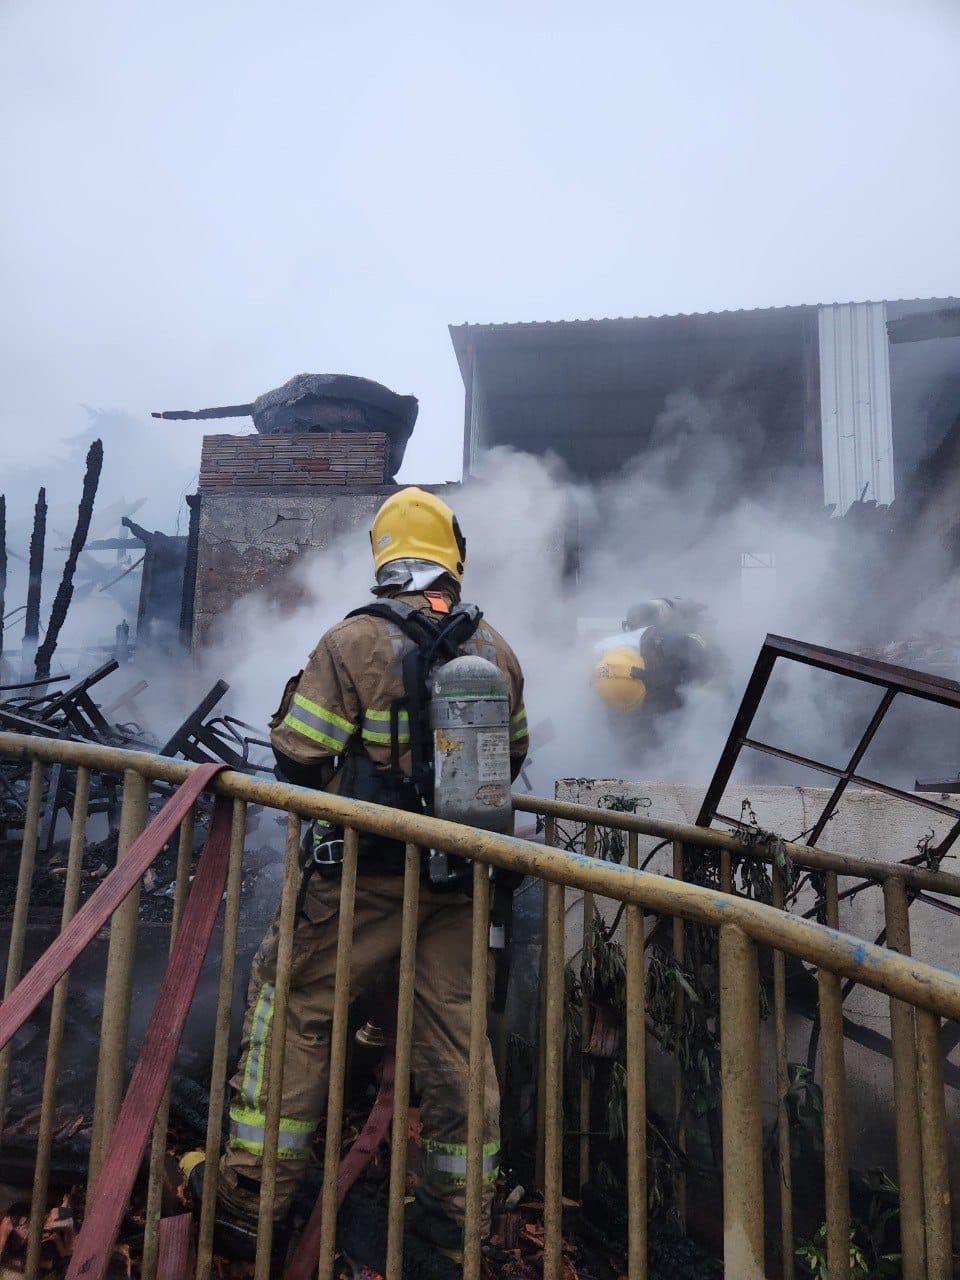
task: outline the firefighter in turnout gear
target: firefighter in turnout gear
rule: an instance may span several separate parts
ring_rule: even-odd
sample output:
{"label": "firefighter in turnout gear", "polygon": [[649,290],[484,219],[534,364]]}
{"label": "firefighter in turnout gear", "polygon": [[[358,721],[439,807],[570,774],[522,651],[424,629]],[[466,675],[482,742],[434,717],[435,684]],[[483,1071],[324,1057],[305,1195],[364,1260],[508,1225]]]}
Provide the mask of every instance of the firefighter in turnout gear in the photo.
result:
{"label": "firefighter in turnout gear", "polygon": [[684,693],[690,686],[703,684],[717,673],[718,661],[715,646],[707,642],[700,630],[704,622],[705,606],[678,599],[662,598],[633,606],[621,625],[622,633],[597,644],[599,658],[593,672],[593,684],[600,698],[616,716],[638,717],[641,712],[647,722],[682,706]]}
{"label": "firefighter in turnout gear", "polygon": [[[430,810],[423,784],[423,716],[410,681],[419,661],[420,687],[432,664],[462,655],[477,655],[496,665],[508,690],[510,778],[518,775],[528,747],[521,669],[511,648],[475,608],[459,601],[467,548],[453,512],[437,496],[409,487],[387,498],[372,523],[376,602],[355,611],[323,636],[302,671],[288,682],[270,729],[279,775],[293,783],[413,811]],[[293,944],[293,968],[286,1021],[279,1027],[273,1017],[278,938],[275,920],[253,962],[239,1063],[231,1082],[230,1130],[218,1182],[219,1212],[255,1232],[273,1035],[286,1036],[275,1209],[278,1220],[285,1216],[307,1162],[326,1101],[336,953],[342,831],[317,824],[305,843],[305,872]],[[465,1203],[470,1003],[471,915],[469,867],[445,859],[446,880],[437,884],[425,857],[419,903],[412,1064],[422,1127],[422,1175],[407,1229],[446,1260],[447,1274],[458,1275]],[[361,833],[350,988],[355,998],[399,957],[404,849],[398,842]],[[484,1191],[487,1211],[499,1162],[499,1091],[489,1047],[485,1077]]]}

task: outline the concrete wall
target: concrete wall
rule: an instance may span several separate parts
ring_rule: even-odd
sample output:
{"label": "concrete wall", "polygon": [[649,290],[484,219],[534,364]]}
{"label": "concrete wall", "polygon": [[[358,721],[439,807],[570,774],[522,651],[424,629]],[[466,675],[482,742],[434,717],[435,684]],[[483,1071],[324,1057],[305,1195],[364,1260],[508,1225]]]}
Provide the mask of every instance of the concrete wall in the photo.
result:
{"label": "concrete wall", "polygon": [[[329,547],[338,537],[360,525],[366,527],[385,497],[399,488],[393,484],[352,488],[320,485],[307,489],[240,487],[201,493],[193,637],[194,646],[201,645],[216,620],[238,599],[253,592],[265,591],[269,599],[295,607],[300,593],[287,572],[300,555]],[[430,487],[442,496],[458,489],[458,485]]]}
{"label": "concrete wall", "polygon": [[[916,853],[918,840],[932,830],[938,839],[948,830],[950,820],[879,794],[850,789],[820,843],[825,848],[894,863]],[[848,1116],[852,1163],[862,1170],[881,1163],[895,1176],[891,1061],[884,1053],[848,1040],[846,1046]],[[793,839],[809,828],[831,793],[823,788],[730,785],[723,802],[723,812],[739,815],[741,801],[749,799],[761,827]],[[567,780],[557,783],[558,798],[588,805],[604,805],[611,796],[636,798],[653,817],[690,823],[696,819],[704,788],[670,784],[631,784],[608,780]],[[920,960],[960,972],[960,931],[956,917],[920,902],[911,907],[912,951]],[[872,887],[839,907],[842,930],[873,942],[883,928],[882,891]],[[849,1020],[889,1040],[889,1002],[877,993],[858,986],[849,995],[843,1008]],[[568,959],[578,956],[583,939],[581,893],[568,889],[566,900],[566,950]],[[960,1049],[948,1054],[952,1078],[947,1085],[948,1122],[953,1136],[960,1132]],[[812,1024],[804,1017],[790,1017],[788,1031],[788,1054],[791,1062],[806,1062]],[[763,1025],[766,1119],[772,1119],[774,1048],[772,1018]],[[649,1042],[651,1097],[669,1096],[669,1065]],[[960,1203],[960,1151],[954,1137],[951,1173],[955,1203]],[[670,875],[672,856],[669,846],[653,858],[649,870]],[[640,837],[640,862],[658,841]],[[612,919],[617,905],[602,900],[599,907],[607,920]],[[801,912],[814,901],[809,893],[796,907]],[[841,890],[854,882],[841,880]]]}

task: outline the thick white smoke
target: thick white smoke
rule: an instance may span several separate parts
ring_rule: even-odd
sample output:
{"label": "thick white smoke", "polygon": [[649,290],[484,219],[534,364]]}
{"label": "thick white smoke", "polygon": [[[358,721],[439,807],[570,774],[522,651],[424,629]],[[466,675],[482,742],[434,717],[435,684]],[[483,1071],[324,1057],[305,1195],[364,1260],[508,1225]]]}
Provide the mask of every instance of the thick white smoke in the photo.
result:
{"label": "thick white smoke", "polygon": [[[533,732],[531,781],[537,791],[551,790],[556,777],[586,776],[703,783],[711,775],[760,643],[768,631],[840,647],[917,631],[907,608],[920,580],[938,584],[941,604],[922,621],[928,626],[941,618],[955,589],[938,546],[925,541],[910,546],[903,564],[876,565],[882,544],[839,525],[809,503],[807,511],[780,488],[754,490],[742,478],[759,434],[743,411],[683,393],[671,397],[655,430],[656,447],[617,478],[595,488],[572,479],[555,459],[493,449],[454,501],[470,547],[464,593],[513,644],[526,672],[528,713]],[[301,667],[324,629],[369,597],[372,576],[366,530],[361,527],[323,554],[304,558],[294,570],[305,593],[302,605],[290,614],[256,596],[241,601],[221,623],[218,644],[204,655],[204,671],[230,679],[236,714],[262,724],[275,707],[287,677]],[[705,629],[724,657],[723,677],[688,694],[683,707],[666,718],[653,735],[629,730],[599,702],[591,686],[595,636],[613,628],[633,603],[658,596],[684,597],[707,606]],[[780,744],[842,763],[841,756],[877,700],[872,690],[801,671],[773,682],[761,725]],[[923,766],[901,758],[898,781],[909,785]],[[948,733],[946,721],[924,748],[931,762]],[[773,568],[742,568],[743,556],[760,554]],[[812,774],[793,771],[795,782],[814,782]],[[596,634],[583,634],[592,619]]]}
{"label": "thick white smoke", "polygon": [[[597,776],[703,784],[712,772],[759,646],[768,630],[845,649],[938,629],[952,633],[960,591],[938,540],[926,531],[899,546],[900,560],[889,561],[889,543],[849,522],[830,521],[819,508],[807,473],[790,483],[764,484],[754,463],[764,432],[735,394],[718,387],[710,398],[683,391],[671,394],[653,428],[649,448],[620,474],[597,486],[570,475],[556,459],[497,449],[483,457],[478,473],[452,498],[470,545],[464,591],[514,646],[526,672],[528,716],[533,730],[531,782],[537,791],[551,791],[556,777]],[[137,699],[136,718],[162,741],[219,676],[232,685],[223,709],[264,728],[288,677],[302,667],[323,631],[369,597],[372,575],[366,528],[358,528],[321,554],[305,555],[294,568],[303,601],[293,612],[260,595],[247,596],[219,621],[213,644],[184,662],[146,653],[102,687],[105,702],[142,676],[151,686]],[[707,607],[702,627],[723,658],[721,676],[708,686],[689,690],[683,706],[651,726],[641,719],[631,725],[607,711],[590,685],[597,637],[614,632],[632,604],[659,596],[683,597]],[[784,746],[841,764],[876,702],[876,692],[816,673],[796,671],[773,680],[757,731]],[[956,727],[950,714],[926,708],[926,726],[896,710],[875,770],[886,780],[910,786],[916,776],[956,772]],[[116,466],[118,430],[101,418],[94,426],[104,436],[106,463],[97,508],[101,514],[122,498],[150,498],[137,518],[150,527],[172,527],[156,505],[156,482],[125,453],[127,470]],[[135,601],[89,590],[75,601],[64,645],[108,640],[121,616],[135,619]],[[67,523],[72,489],[79,490],[83,449],[73,450],[69,487],[59,473],[51,496],[64,490],[51,530]],[[821,783],[823,776],[754,759],[751,777]],[[168,510],[188,480],[171,458],[157,466]],[[24,511],[19,513],[16,547],[24,542]],[[52,582],[45,589],[44,619],[52,596]]]}

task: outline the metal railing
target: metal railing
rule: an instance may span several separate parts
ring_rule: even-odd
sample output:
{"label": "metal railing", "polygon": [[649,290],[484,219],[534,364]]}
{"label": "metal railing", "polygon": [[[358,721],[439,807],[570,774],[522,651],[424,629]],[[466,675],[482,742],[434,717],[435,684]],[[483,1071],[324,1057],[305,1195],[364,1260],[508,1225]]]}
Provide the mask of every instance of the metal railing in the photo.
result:
{"label": "metal railing", "polygon": [[[321,1280],[333,1275],[337,1173],[343,1117],[358,832],[371,832],[406,844],[395,1054],[396,1074],[388,1221],[387,1280],[400,1280],[420,849],[441,850],[473,861],[472,960],[464,1277],[480,1277],[490,866],[535,877],[545,883],[545,965],[541,1128],[546,1280],[559,1280],[562,1270],[564,971],[564,890],[571,887],[625,904],[628,1269],[630,1280],[647,1276],[647,1139],[644,914],[654,913],[674,919],[674,945],[682,949],[685,923],[717,931],[719,949],[724,1269],[735,1280],[757,1280],[765,1274],[761,1110],[758,947],[774,951],[781,1182],[789,1182],[789,1130],[783,1110],[786,1066],[784,956],[796,957],[819,970],[826,1142],[825,1168],[830,1277],[848,1275],[850,1214],[844,1139],[845,1089],[840,980],[851,979],[890,997],[904,1278],[945,1280],[951,1275],[950,1204],[940,1019],[960,1019],[960,977],[909,957],[908,886],[960,897],[960,878],[787,844],[796,863],[826,873],[827,926],[732,893],[731,858],[767,856],[727,833],[546,800],[517,799],[517,809],[545,815],[546,845],[228,772],[213,787],[233,800],[231,859],[225,901],[206,1143],[207,1169],[219,1161],[236,959],[247,805],[261,805],[287,813],[273,1025],[283,1027],[289,993],[302,821],[321,817],[345,827],[323,1176]],[[0,733],[0,757],[33,761],[4,986],[7,995],[21,975],[46,764],[65,764],[78,770],[62,918],[66,924],[77,907],[91,770],[124,776],[118,859],[145,823],[150,783],[180,784],[196,766],[148,754]],[[137,893],[117,908],[110,931],[90,1163],[95,1174],[115,1123],[123,1090],[137,925]],[[59,1057],[66,1017],[67,977],[55,989],[51,1011],[28,1244],[27,1277],[37,1277],[54,1128]],[[265,1280],[270,1270],[285,1038],[272,1037],[255,1276]],[[884,885],[890,947],[875,946],[837,931],[837,876],[874,877]],[[628,832],[627,866],[552,847],[558,818],[585,823],[592,852],[599,828]],[[144,1279],[154,1280],[168,1108],[162,1105],[149,1158]],[[721,865],[721,890],[683,882],[684,850],[689,846],[717,850]],[[196,1277],[210,1280],[216,1180],[207,1177],[200,1211]],[[674,878],[638,870],[640,834],[671,841]],[[186,899],[193,840],[189,817],[180,831],[174,921]],[[7,1109],[10,1051],[0,1056],[0,1128]],[[589,1143],[581,1149],[581,1171],[589,1168]]]}
{"label": "metal railing", "polygon": [[[734,894],[733,859],[764,862],[770,867],[772,907],[787,913],[784,873],[773,847],[779,844],[779,857],[822,878],[821,914],[827,927],[839,930],[839,901],[871,885],[883,892],[886,937],[890,951],[910,956],[910,906],[917,900],[940,906],[948,905],[927,896],[931,890],[947,898],[960,898],[960,876],[903,862],[888,862],[830,851],[791,841],[747,841],[728,832],[558,800],[516,796],[515,809],[546,819],[553,841],[557,823],[573,824],[573,844],[582,844],[588,858],[596,854],[596,831],[604,828],[628,833],[630,865],[637,866],[637,836],[649,837],[672,846],[672,875],[679,882],[685,879],[685,851],[696,848],[716,854],[718,883],[723,894]],[[951,1276],[950,1209],[945,1131],[938,1128],[943,1109],[944,1059],[939,1020],[918,1009],[913,1019],[908,1002],[890,1001],[893,1084],[904,1276]],[[843,997],[858,980],[850,976],[843,987],[840,973],[820,964],[817,977],[819,1034],[822,1040],[823,1127],[830,1138],[824,1150],[824,1178],[829,1276],[847,1276],[849,1268],[850,1210]],[[781,1262],[785,1280],[794,1276],[794,1216],[790,1125],[787,1112],[788,1089],[786,952],[811,962],[814,957],[773,944],[773,985]],[[581,1084],[579,1123],[581,1184],[589,1171],[590,1092]],[[677,1146],[683,1151],[685,1116],[682,1067],[675,1054],[673,1116]],[[584,891],[582,976],[589,972],[589,926],[594,909],[592,895]],[[673,916],[672,942],[675,963],[683,967],[687,942],[681,914]],[[679,983],[675,990],[674,1025],[678,1032],[684,1016],[684,993]],[[678,1217],[685,1222],[686,1185],[681,1171],[676,1190]],[[855,885],[841,893],[837,885],[840,878],[854,879]],[[628,931],[625,951],[630,955],[631,939]]]}

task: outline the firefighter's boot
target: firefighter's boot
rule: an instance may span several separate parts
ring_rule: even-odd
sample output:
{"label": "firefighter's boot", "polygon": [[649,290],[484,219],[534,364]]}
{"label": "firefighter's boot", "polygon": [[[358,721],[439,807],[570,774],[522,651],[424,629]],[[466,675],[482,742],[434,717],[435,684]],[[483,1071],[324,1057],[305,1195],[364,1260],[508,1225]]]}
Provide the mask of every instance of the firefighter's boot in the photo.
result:
{"label": "firefighter's boot", "polygon": [[[253,1262],[256,1256],[258,1225],[256,1218],[238,1212],[231,1206],[224,1205],[218,1196],[215,1213],[213,1247],[215,1254],[230,1261]],[[192,1151],[185,1154],[180,1161],[180,1168],[184,1178],[184,1189],[195,1213],[199,1214],[203,1193],[205,1170],[205,1152]],[[285,1257],[289,1241],[289,1228],[285,1222],[274,1223],[271,1250],[271,1262],[278,1263]]]}
{"label": "firefighter's boot", "polygon": [[[428,1224],[419,1204],[408,1205],[405,1215],[402,1272],[404,1280],[462,1280],[461,1228],[449,1219]],[[382,1275],[386,1268],[387,1228],[387,1207],[382,1195],[362,1183],[354,1186],[347,1195],[338,1218],[337,1246],[357,1271],[363,1266]]]}

